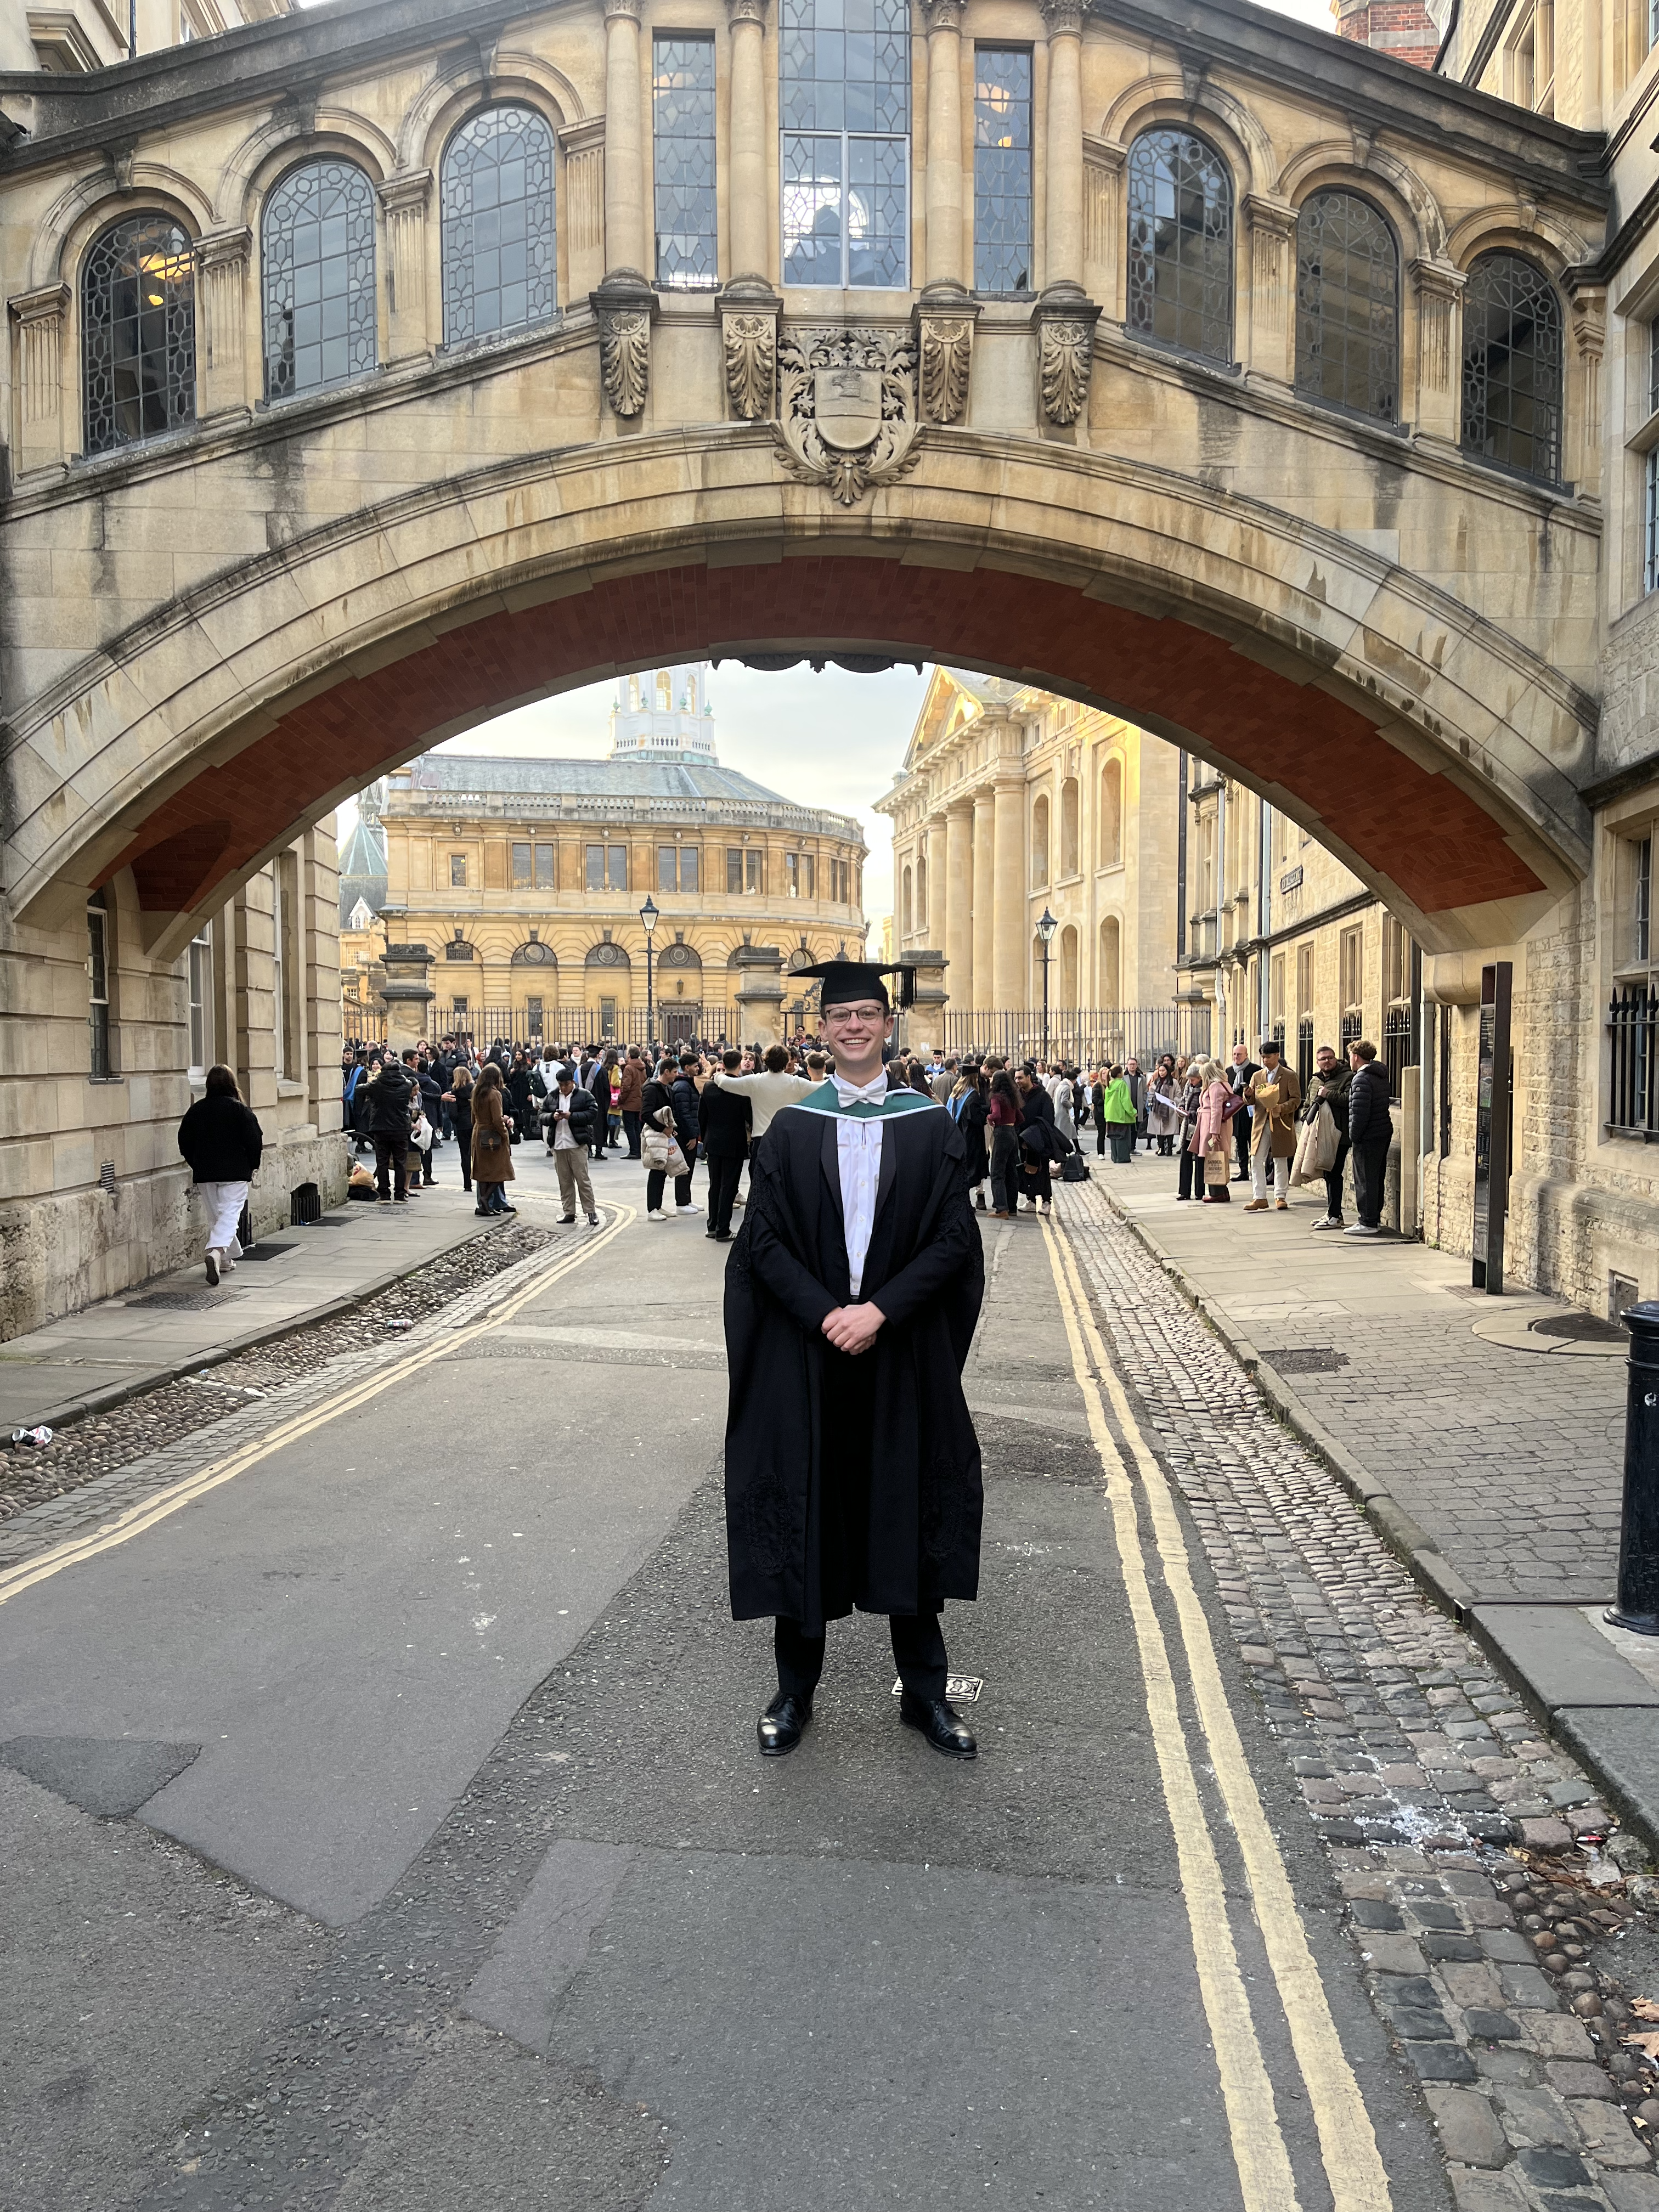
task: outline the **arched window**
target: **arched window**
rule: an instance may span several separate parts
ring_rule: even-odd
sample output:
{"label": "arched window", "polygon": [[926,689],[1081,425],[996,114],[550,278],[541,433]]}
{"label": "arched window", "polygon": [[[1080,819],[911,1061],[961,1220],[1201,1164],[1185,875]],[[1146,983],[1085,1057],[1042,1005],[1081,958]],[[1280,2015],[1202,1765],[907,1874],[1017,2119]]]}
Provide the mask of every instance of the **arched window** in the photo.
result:
{"label": "arched window", "polygon": [[908,939],[914,933],[913,873],[910,866],[903,868],[902,884],[901,934]]}
{"label": "arched window", "polygon": [[453,346],[489,335],[526,328],[551,318],[557,308],[553,136],[545,120],[532,108],[503,106],[472,116],[457,131],[446,150],[441,168],[441,246],[446,343]]}
{"label": "arched window", "polygon": [[1514,253],[1497,251],[1477,260],[1469,271],[1463,300],[1462,444],[1467,451],[1551,483],[1559,477],[1563,373],[1563,318],[1559,294],[1545,272],[1531,261]]}
{"label": "arched window", "polygon": [[166,214],[139,214],[125,218],[100,234],[86,258],[82,281],[84,450],[98,454],[180,428],[195,419],[195,338],[192,246],[188,234]]}
{"label": "arched window", "polygon": [[657,673],[655,684],[657,708],[662,712],[671,712],[672,708],[672,675],[670,672],[661,671]]}
{"label": "arched window", "polygon": [[1233,197],[1231,176],[1220,157],[1206,142],[1184,131],[1160,126],[1137,137],[1128,156],[1128,329],[1132,333],[1211,359],[1231,361],[1234,278]]}
{"label": "arched window", "polygon": [[329,157],[288,173],[270,194],[264,212],[262,234],[264,336],[265,396],[270,401],[326,387],[374,368],[377,359],[374,196],[366,174],[346,161]]}
{"label": "arched window", "polygon": [[1101,922],[1099,934],[1099,969],[1097,980],[1098,1002],[1103,1009],[1116,1010],[1121,1004],[1121,925],[1116,918],[1108,918]]}
{"label": "arched window", "polygon": [[1373,418],[1394,422],[1399,411],[1399,253],[1393,231],[1380,213],[1367,201],[1342,190],[1316,192],[1301,208],[1297,225],[1296,384],[1298,391],[1324,403]]}
{"label": "arched window", "polygon": [[1035,799],[1032,809],[1030,878],[1033,886],[1040,888],[1048,885],[1049,878],[1050,815],[1049,799],[1046,794],[1039,794]]}
{"label": "arched window", "polygon": [[1067,777],[1062,783],[1060,799],[1060,872],[1062,876],[1075,875],[1079,870],[1079,787],[1076,779]]}
{"label": "arched window", "polygon": [[1101,773],[1099,826],[1099,866],[1117,866],[1122,860],[1122,763],[1115,757],[1107,762]]}

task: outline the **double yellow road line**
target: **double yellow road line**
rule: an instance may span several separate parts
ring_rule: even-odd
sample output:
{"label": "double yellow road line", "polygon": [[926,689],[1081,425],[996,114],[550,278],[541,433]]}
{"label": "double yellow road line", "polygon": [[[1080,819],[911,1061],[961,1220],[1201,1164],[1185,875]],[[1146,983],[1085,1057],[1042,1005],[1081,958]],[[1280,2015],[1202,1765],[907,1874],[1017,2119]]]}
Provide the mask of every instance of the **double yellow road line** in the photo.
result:
{"label": "double yellow road line", "polygon": [[523,1278],[477,1321],[444,1333],[345,1387],[333,1397],[276,1427],[217,1462],[143,1498],[118,1516],[80,1537],[68,1540],[0,1574],[0,1604],[74,1566],[125,1543],[283,1449],[409,1380],[420,1370],[502,1325],[557,1281],[584,1264],[637,1218],[635,1209],[620,1205],[608,1226]]}
{"label": "double yellow road line", "polygon": [[1218,1855],[1197,1784],[1190,1744],[1181,1718],[1170,1650],[1153,1604],[1133,1478],[1107,1417],[1107,1401],[1139,1475],[1163,1580],[1174,1607],[1194,1708],[1222,1803],[1233,1829],[1255,1913],[1314,2117],[1334,2212],[1389,2212],[1393,2201],[1369,2114],[1344,2051],[1300,1920],[1286,1870],[1255,1785],[1222,1682],[1208,1622],[1193,1587],[1184,1536],[1163,1473],[1151,1451],[1097,1329],[1071,1244],[1051,1218],[1042,1226],[1073,1365],[1103,1471],[1146,1692],[1150,1725],[1175,1841],[1197,1971],[1214,2048],[1245,2212],[1298,2212],[1295,2181],[1234,1943]]}

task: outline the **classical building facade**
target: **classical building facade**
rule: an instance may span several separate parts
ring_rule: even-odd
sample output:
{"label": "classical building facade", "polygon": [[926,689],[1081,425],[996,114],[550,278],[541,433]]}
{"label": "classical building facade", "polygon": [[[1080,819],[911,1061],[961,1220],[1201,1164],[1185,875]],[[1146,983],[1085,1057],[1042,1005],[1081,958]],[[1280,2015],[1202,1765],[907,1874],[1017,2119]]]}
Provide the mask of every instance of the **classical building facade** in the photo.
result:
{"label": "classical building facade", "polygon": [[692,663],[626,680],[611,712],[611,755],[605,760],[494,757],[447,750],[425,754],[390,776],[383,801],[370,805],[384,840],[386,876],[379,917],[386,939],[429,950],[428,1034],[467,1030],[477,1040],[644,1038],[647,1031],[647,898],[656,910],[650,961],[654,1032],[659,1039],[750,1036],[805,1006],[810,987],[790,988],[789,971],[841,952],[862,952],[864,838],[855,818],[798,805],[718,762],[706,666]]}
{"label": "classical building facade", "polygon": [[1176,750],[1112,715],[1029,686],[936,665],[894,786],[876,805],[894,823],[894,957],[925,948],[943,952],[952,1036],[965,1018],[1041,1006],[1045,958],[1037,922],[1048,913],[1055,923],[1046,960],[1052,1009],[1110,1012],[1173,1002],[1179,811]]}
{"label": "classical building facade", "polygon": [[168,47],[210,38],[232,28],[289,13],[295,0],[0,0],[0,72],[76,74],[100,70]]}
{"label": "classical building facade", "polygon": [[[9,341],[0,351],[3,961],[78,979],[90,892],[125,908],[130,957],[166,989],[202,923],[352,793],[513,703],[710,657],[972,665],[1153,732],[1306,830],[1409,931],[1450,1057],[1442,1238],[1468,1237],[1481,970],[1513,968],[1518,1082],[1511,1266],[1604,1310],[1622,1283],[1659,1292],[1659,997],[1645,901],[1659,790],[1654,738],[1659,176],[1648,11],[1605,0],[1462,0],[1437,72],[1233,0],[877,0],[868,39],[844,39],[809,1],[582,0],[506,15],[494,0],[336,0],[97,70],[0,74],[0,243]],[[519,252],[501,257],[481,213],[507,193]]]}

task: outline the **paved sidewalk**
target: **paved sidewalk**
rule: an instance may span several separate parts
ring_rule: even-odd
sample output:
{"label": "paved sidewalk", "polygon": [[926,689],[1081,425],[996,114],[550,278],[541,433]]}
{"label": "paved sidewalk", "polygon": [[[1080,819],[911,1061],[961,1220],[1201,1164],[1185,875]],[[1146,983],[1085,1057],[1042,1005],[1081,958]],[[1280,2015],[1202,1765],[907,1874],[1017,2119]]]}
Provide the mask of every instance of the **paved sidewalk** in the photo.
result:
{"label": "paved sidewalk", "polygon": [[209,1287],[200,1264],[163,1276],[0,1345],[0,1431],[43,1423],[56,1427],[201,1365],[215,1364],[273,1332],[342,1310],[483,1230],[471,1195],[459,1189],[453,1147],[448,1146],[434,1161],[441,1179],[404,1207],[344,1203],[311,1228],[287,1228],[264,1237],[216,1291]]}

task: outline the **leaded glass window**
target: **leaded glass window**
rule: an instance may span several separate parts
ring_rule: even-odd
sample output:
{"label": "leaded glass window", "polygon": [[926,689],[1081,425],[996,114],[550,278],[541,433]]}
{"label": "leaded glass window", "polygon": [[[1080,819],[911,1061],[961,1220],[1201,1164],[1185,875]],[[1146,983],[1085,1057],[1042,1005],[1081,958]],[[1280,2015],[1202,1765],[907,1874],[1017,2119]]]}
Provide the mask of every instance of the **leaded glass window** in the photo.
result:
{"label": "leaded glass window", "polygon": [[95,455],[185,426],[194,419],[195,343],[192,246],[186,232],[166,215],[139,215],[125,218],[100,234],[87,257],[82,280],[85,452]]}
{"label": "leaded glass window", "polygon": [[1644,460],[1644,592],[1651,593],[1659,588],[1659,447],[1650,448]]}
{"label": "leaded glass window", "polygon": [[1527,474],[1554,483],[1559,477],[1563,374],[1563,318],[1559,295],[1544,270],[1522,256],[1499,252],[1482,257],[1470,269],[1463,300],[1462,443],[1466,450]]}
{"label": "leaded glass window", "polygon": [[501,106],[472,116],[455,133],[444,156],[441,178],[441,242],[446,343],[452,345],[528,327],[552,318],[556,309],[556,258],[553,140],[548,124],[532,108]]}
{"label": "leaded glass window", "polygon": [[1313,194],[1300,211],[1297,227],[1296,382],[1297,390],[1317,400],[1370,417],[1394,422],[1399,409],[1399,256],[1394,233],[1371,204],[1346,191],[1333,190]]}
{"label": "leaded glass window", "polygon": [[902,289],[908,286],[910,49],[908,0],[781,0],[779,21],[784,277],[787,284]]}
{"label": "leaded glass window", "polygon": [[1032,222],[1031,105],[1032,63],[1030,50],[981,47],[975,48],[974,192],[975,288],[989,292],[1024,292],[1030,289]]}
{"label": "leaded glass window", "polygon": [[266,205],[263,226],[265,394],[273,400],[331,386],[375,368],[377,357],[374,217],[372,190],[365,173],[349,162],[330,157],[289,173],[274,189]]}
{"label": "leaded glass window", "polygon": [[718,284],[714,47],[712,37],[657,36],[653,47],[653,113],[656,272],[659,283],[679,289],[712,289]]}
{"label": "leaded glass window", "polygon": [[1233,198],[1231,176],[1220,157],[1204,140],[1172,127],[1143,132],[1131,148],[1128,163],[1128,331],[1212,360],[1231,361],[1234,276]]}

